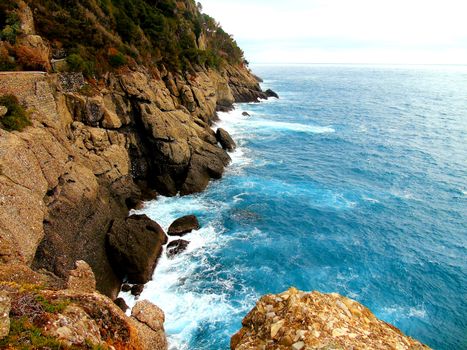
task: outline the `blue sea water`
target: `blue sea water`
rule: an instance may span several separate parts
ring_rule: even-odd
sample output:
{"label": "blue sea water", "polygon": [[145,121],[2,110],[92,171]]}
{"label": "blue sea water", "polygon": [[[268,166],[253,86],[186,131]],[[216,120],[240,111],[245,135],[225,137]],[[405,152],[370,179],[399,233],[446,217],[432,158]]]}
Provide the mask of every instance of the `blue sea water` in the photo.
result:
{"label": "blue sea water", "polygon": [[[229,349],[229,339],[241,326],[241,320],[263,294],[280,292],[293,286],[306,291],[337,292],[357,300],[367,306],[379,317],[436,349],[467,349],[467,67],[428,66],[396,67],[303,65],[299,66],[255,66],[253,71],[265,79],[263,86],[277,91],[281,98],[257,104],[242,104],[232,113],[221,113],[218,125],[227,129],[240,145],[223,179],[213,182],[205,193],[179,198],[162,198],[147,204],[143,211],[166,228],[178,216],[195,213],[199,218],[203,228],[186,236],[191,243],[187,252],[173,259],[161,258],[152,282],[147,285],[141,297],[156,302],[166,313],[166,326],[172,349]],[[250,113],[250,117],[241,116],[242,111]]]}

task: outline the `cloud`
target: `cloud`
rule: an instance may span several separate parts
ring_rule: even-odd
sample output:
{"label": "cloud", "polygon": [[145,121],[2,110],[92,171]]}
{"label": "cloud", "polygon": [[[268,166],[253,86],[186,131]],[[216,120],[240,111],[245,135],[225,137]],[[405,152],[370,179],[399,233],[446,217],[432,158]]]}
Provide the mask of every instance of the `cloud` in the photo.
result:
{"label": "cloud", "polygon": [[[467,12],[467,2],[458,0],[435,1],[431,0],[382,0],[378,1],[372,0],[290,0],[286,1],[268,0],[239,0],[235,1],[219,0],[204,0],[203,4],[205,11],[218,19],[226,30],[234,35],[246,52],[247,57],[254,61],[263,60],[265,55],[257,49],[262,48],[275,53],[267,55],[277,59],[295,55],[299,61],[310,60],[316,63],[318,57],[326,60],[338,57],[340,63],[347,56],[351,60],[363,59],[364,55],[378,61],[384,57],[398,62],[406,60],[412,63],[416,59],[423,63],[467,63],[467,28],[464,17]],[[256,43],[256,48],[251,43]]]}

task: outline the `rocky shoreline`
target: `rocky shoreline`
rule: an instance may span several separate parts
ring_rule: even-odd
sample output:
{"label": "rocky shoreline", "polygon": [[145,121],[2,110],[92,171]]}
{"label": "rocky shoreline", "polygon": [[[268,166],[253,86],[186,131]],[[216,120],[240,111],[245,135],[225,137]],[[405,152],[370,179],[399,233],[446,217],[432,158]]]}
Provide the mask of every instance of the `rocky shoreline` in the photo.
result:
{"label": "rocky shoreline", "polygon": [[[211,130],[217,112],[232,109],[235,102],[253,102],[277,96],[273,91],[262,91],[257,77],[243,64],[227,64],[218,69],[196,66],[189,72],[137,65],[106,73],[97,81],[91,81],[79,72],[0,72],[0,96],[13,96],[26,111],[31,124],[20,131],[0,130],[0,347],[8,349],[20,348],[147,349],[167,349],[163,311],[146,301],[139,301],[127,317],[124,312],[125,306],[117,297],[124,281],[123,289],[138,294],[151,276],[168,237],[159,225],[144,215],[128,215],[129,211],[160,194],[165,196],[184,195],[203,191],[211,180],[221,178],[236,144],[225,129]],[[33,12],[24,2],[18,3],[22,45],[48,59],[51,55],[49,43],[35,32]],[[166,248],[169,254],[181,253],[189,243],[181,238],[188,231],[199,227],[195,217],[186,217],[176,221],[167,234],[181,237]],[[0,119],[8,115],[9,109],[0,105]],[[249,330],[235,338],[240,347]],[[277,340],[267,341],[266,349]]]}

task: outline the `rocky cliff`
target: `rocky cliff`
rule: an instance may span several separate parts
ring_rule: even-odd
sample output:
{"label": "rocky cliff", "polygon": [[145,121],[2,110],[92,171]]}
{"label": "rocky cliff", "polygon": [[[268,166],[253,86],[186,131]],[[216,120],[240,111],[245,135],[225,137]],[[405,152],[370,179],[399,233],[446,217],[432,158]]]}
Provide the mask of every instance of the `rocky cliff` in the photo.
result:
{"label": "rocky cliff", "polygon": [[[97,319],[90,305],[95,302],[95,309],[104,308],[124,334],[117,348],[143,348],[132,335],[135,329],[150,336],[155,327],[130,321],[101,295],[76,296],[64,290],[78,260],[89,264],[95,276],[97,290],[114,300],[124,277],[135,283],[144,283],[151,277],[156,261],[167,239],[158,225],[147,218],[127,220],[128,211],[144,199],[152,198],[158,193],[171,196],[202,191],[212,179],[219,179],[231,158],[218,142],[211,127],[218,109],[229,109],[235,101],[256,101],[259,97],[266,98],[256,79],[242,63],[224,63],[216,67],[197,65],[186,70],[176,68],[168,69],[162,61],[157,65],[130,64],[91,78],[83,71],[74,72],[67,67],[53,71],[51,67],[60,67],[51,57],[56,45],[36,31],[33,13],[25,2],[13,2],[8,16],[18,20],[15,42],[0,41],[9,62],[15,62],[14,69],[26,67],[18,52],[31,52],[48,62],[36,66],[49,71],[40,72],[14,71],[0,73],[0,96],[13,96],[27,112],[30,126],[20,130],[0,129],[0,265],[6,293],[5,304],[17,305],[21,300],[42,298],[68,302],[61,315],[52,316],[33,300],[30,307],[54,324],[82,320],[94,338],[62,341],[67,347],[89,341],[95,345],[113,343],[98,327],[112,329],[110,325],[94,324]],[[26,317],[31,327],[37,327],[36,315],[23,310],[18,315]],[[23,295],[22,291],[32,284],[37,293]],[[47,337],[58,337],[59,330],[44,332]],[[1,118],[8,118],[10,111],[3,105]],[[165,348],[164,342],[156,342],[163,345],[148,348]],[[66,334],[82,331],[67,329]],[[0,37],[5,38],[7,24]]]}

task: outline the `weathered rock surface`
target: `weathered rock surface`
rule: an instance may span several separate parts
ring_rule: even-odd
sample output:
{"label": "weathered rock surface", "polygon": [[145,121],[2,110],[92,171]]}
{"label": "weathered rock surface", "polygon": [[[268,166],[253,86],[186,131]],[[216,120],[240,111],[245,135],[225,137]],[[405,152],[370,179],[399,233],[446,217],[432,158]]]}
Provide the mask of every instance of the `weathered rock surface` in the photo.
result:
{"label": "weathered rock surface", "polygon": [[10,320],[9,316],[11,305],[11,303],[9,295],[5,292],[0,292],[0,339],[2,339],[6,336],[7,336],[10,330]]}
{"label": "weathered rock surface", "polygon": [[122,278],[126,276],[130,283],[139,283],[143,284],[147,282],[151,279],[156,263],[162,251],[162,247],[167,241],[167,237],[161,227],[145,215],[133,215],[125,219],[118,219],[114,221],[108,233],[108,253],[115,270]]}
{"label": "weathered rock surface", "polygon": [[8,111],[7,107],[6,107],[2,105],[0,105],[0,118],[1,118],[7,114],[8,112]]}
{"label": "weathered rock surface", "polygon": [[218,128],[216,132],[216,137],[218,141],[224,150],[226,150],[230,152],[234,151],[236,147],[236,143],[235,142],[227,131],[221,128]]}
{"label": "weathered rock surface", "polygon": [[169,226],[167,234],[171,236],[182,236],[193,231],[194,230],[198,230],[200,227],[199,221],[195,215],[187,215],[177,219]]}
{"label": "weathered rock surface", "polygon": [[[112,300],[98,293],[86,293],[69,290],[53,290],[43,289],[39,286],[32,288],[28,285],[0,282],[0,293],[9,297],[11,301],[10,320],[16,324],[16,330],[36,329],[41,331],[35,333],[35,342],[45,341],[45,336],[49,337],[46,343],[55,348],[81,348],[96,347],[134,350],[147,349],[141,345],[146,341],[133,324],[133,319],[127,317],[119,307],[114,304]],[[7,337],[0,341],[12,348],[31,348],[31,337],[33,332],[23,332],[20,337],[15,333],[10,332]],[[164,350],[167,348],[154,346],[153,350]]]}
{"label": "weathered rock surface", "polygon": [[77,261],[75,269],[69,272],[68,282],[66,287],[71,290],[91,293],[96,290],[96,283],[95,276],[90,266],[84,261]]}
{"label": "weathered rock surface", "polygon": [[165,316],[162,310],[148,301],[144,300],[136,303],[132,310],[132,317],[133,323],[140,336],[142,349],[146,350],[161,349],[167,349],[167,342],[163,325],[165,320]]}
{"label": "weathered rock surface", "polygon": [[190,242],[185,240],[176,240],[171,242],[167,245],[167,249],[166,253],[168,257],[172,257],[181,253],[186,250]]}
{"label": "weathered rock surface", "polygon": [[277,295],[266,295],[259,300],[255,307],[242,321],[243,328],[231,338],[231,349],[238,350],[274,349],[281,350],[292,349],[297,350],[316,349],[429,349],[428,347],[405,335],[395,327],[378,319],[365,307],[357,302],[337,294],[323,294],[318,292],[306,293],[292,288],[285,292]]}

